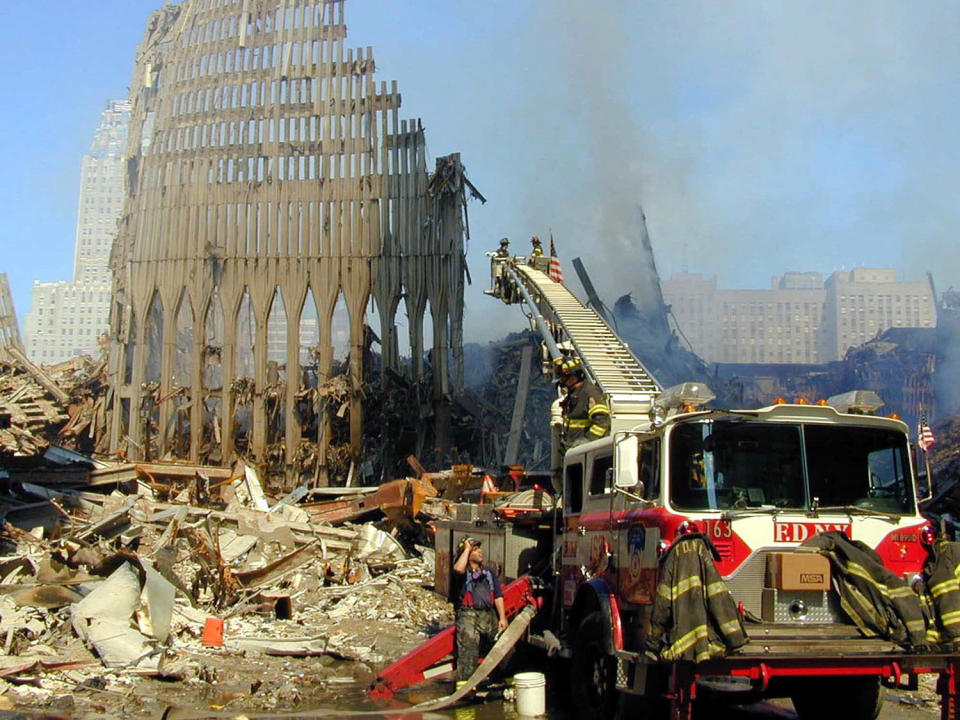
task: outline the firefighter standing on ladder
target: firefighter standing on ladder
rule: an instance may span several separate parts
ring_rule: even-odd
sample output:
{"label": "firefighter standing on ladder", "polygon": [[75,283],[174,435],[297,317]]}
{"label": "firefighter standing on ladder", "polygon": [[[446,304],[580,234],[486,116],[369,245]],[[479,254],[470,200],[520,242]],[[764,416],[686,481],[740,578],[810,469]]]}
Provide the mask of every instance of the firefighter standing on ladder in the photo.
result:
{"label": "firefighter standing on ladder", "polygon": [[499,249],[492,256],[504,262],[497,262],[492,265],[493,281],[493,294],[497,297],[506,297],[509,292],[509,285],[505,284],[503,278],[505,262],[510,260],[509,239],[503,236],[500,241]]}
{"label": "firefighter standing on ladder", "polygon": [[534,235],[531,239],[532,248],[530,256],[531,262],[533,259],[543,257],[544,255],[540,238]]}
{"label": "firefighter standing on ladder", "polygon": [[585,383],[585,373],[579,359],[575,357],[567,357],[556,360],[556,364],[559,375],[559,381],[566,394],[561,403],[563,413],[562,442],[567,449],[585,442],[604,437],[610,433],[611,421],[609,409],[600,393],[592,386]]}

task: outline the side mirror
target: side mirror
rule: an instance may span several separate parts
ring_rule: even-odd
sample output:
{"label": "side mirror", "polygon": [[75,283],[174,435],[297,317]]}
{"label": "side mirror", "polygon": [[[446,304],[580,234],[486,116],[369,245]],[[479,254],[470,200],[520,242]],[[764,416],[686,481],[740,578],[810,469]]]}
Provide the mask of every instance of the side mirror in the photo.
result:
{"label": "side mirror", "polygon": [[930,470],[929,461],[926,452],[921,451],[916,445],[911,444],[911,454],[913,458],[916,499],[918,503],[923,503],[932,499],[933,495],[933,487],[932,474]]}
{"label": "side mirror", "polygon": [[616,441],[615,452],[615,487],[623,489],[635,488],[639,485],[638,462],[639,439],[636,435],[627,435]]}

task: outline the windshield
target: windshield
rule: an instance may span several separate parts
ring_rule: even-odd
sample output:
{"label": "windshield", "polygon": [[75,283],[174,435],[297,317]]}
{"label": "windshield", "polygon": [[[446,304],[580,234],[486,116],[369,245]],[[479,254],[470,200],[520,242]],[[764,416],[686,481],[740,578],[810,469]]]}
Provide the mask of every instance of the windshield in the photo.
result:
{"label": "windshield", "polygon": [[818,507],[851,506],[887,513],[912,512],[913,499],[905,435],[892,430],[834,425],[812,425],[708,420],[678,425],[670,435],[670,493],[673,506],[683,510],[749,510],[808,509],[815,497]]}

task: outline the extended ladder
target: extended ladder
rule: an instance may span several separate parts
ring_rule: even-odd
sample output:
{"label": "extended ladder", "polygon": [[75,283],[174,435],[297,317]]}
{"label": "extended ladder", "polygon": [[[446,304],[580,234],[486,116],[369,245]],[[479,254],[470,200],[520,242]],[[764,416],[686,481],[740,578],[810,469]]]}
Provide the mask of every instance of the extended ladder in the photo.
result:
{"label": "extended ladder", "polygon": [[659,385],[630,349],[594,310],[585,306],[564,284],[555,282],[544,272],[531,265],[509,262],[499,266],[500,287],[493,293],[506,302],[521,302],[534,305],[529,311],[539,314],[545,322],[552,339],[557,342],[568,341],[580,359],[588,375],[606,397],[610,406],[615,431],[627,428],[646,418],[651,404],[660,391]]}

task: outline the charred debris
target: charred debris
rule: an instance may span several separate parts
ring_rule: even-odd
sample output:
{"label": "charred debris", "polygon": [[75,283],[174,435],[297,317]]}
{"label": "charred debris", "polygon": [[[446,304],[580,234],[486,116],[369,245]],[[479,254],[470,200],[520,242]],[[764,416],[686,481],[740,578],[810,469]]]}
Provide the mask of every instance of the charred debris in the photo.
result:
{"label": "charred debris", "polygon": [[[175,463],[163,459],[135,462],[98,452],[105,389],[103,364],[81,358],[50,367],[35,367],[14,348],[0,357],[0,585],[0,676],[13,686],[18,704],[43,703],[71,692],[130,696],[141,676],[179,681],[184,688],[210,687],[228,671],[209,664],[212,656],[234,665],[253,662],[246,672],[283,658],[316,656],[336,663],[317,666],[317,688],[370,681],[377,671],[453,618],[451,606],[434,589],[433,521],[455,513],[453,503],[464,500],[491,503],[500,514],[543,510],[551,506],[546,469],[549,454],[548,409],[557,391],[541,371],[539,340],[527,331],[487,345],[465,345],[468,388],[449,399],[451,452],[436,451],[429,414],[433,405],[429,355],[423,380],[415,383],[393,370],[381,378],[374,334],[367,335],[363,394],[365,453],[356,460],[348,453],[350,388],[339,374],[299,401],[304,414],[328,407],[339,423],[343,454],[327,453],[328,471],[339,487],[318,487],[314,481],[317,458],[305,458],[298,486],[290,488],[286,476],[239,453],[230,466]],[[894,409],[931,397],[944,351],[938,336],[920,331],[891,331],[850,352],[843,362],[790,375],[747,376],[709,367],[683,348],[662,318],[649,319],[650,308],[623,296],[609,316],[643,362],[662,377],[693,377],[724,388],[728,398],[762,404],[786,389],[821,396],[854,386],[874,386]],[[960,417],[933,423],[939,443],[931,455],[936,491],[930,514],[954,532],[960,509]],[[297,687],[282,686],[283,670],[244,691],[268,708],[293,707],[303,700]]]}
{"label": "charred debris", "polygon": [[[183,688],[210,687],[231,666],[248,661],[248,675],[273,658],[318,656],[334,663],[317,666],[319,688],[372,680],[377,670],[453,619],[448,599],[433,591],[433,520],[450,517],[453,502],[470,500],[496,504],[498,511],[549,507],[549,493],[526,490],[541,478],[502,465],[508,451],[516,464],[546,463],[548,438],[527,434],[553,397],[553,388],[526,362],[530,402],[518,404],[514,397],[524,356],[532,356],[536,345],[528,334],[472,351],[477,366],[489,368],[488,379],[450,400],[452,452],[434,450],[431,363],[418,383],[390,369],[381,377],[375,336],[370,332],[365,349],[366,383],[363,387],[365,454],[355,460],[349,451],[350,384],[344,374],[336,375],[297,401],[305,418],[329,410],[335,432],[325,462],[338,487],[318,487],[315,470],[320,455],[303,454],[300,483],[291,489],[286,473],[271,474],[270,456],[258,463],[238,451],[231,464],[191,464],[164,458],[134,461],[103,451],[105,364],[84,358],[41,368],[29,362],[17,347],[0,349],[0,675],[12,689],[8,695],[19,707],[89,690],[96,697],[127,696],[142,676],[183,682]],[[246,691],[261,698],[263,707],[296,707],[301,689],[271,686],[286,674],[278,669],[261,688]],[[496,468],[492,489],[483,467]],[[210,657],[224,661],[219,671],[211,670]],[[510,425],[522,429],[511,442]]]}
{"label": "charred debris", "polygon": [[[165,683],[179,682],[175,694],[189,704],[217,704],[210,699],[228,678],[244,686],[233,694],[266,711],[292,708],[334,696],[339,688],[368,684],[382,668],[452,621],[452,609],[445,596],[434,591],[433,522],[452,518],[458,500],[480,501],[505,516],[526,512],[541,513],[553,506],[549,493],[530,487],[538,478],[514,469],[493,487],[484,473],[467,464],[428,473],[413,456],[406,458],[407,475],[378,485],[331,488],[301,486],[283,495],[263,482],[257,469],[240,461],[231,467],[96,458],[50,442],[54,429],[33,428],[28,447],[18,426],[16,451],[33,455],[12,455],[6,436],[0,505],[0,677],[7,683],[2,707],[58,707],[68,699],[72,717],[95,717],[141,711],[167,701]],[[50,428],[70,426],[71,417],[54,406]],[[4,372],[28,386],[33,382],[8,365]],[[292,658],[316,657],[320,663],[292,666]],[[309,672],[308,684],[290,677],[293,666],[301,679]],[[145,686],[145,678],[169,682]]]}

